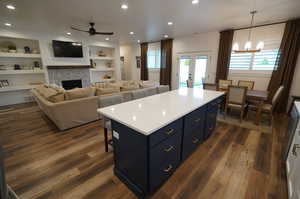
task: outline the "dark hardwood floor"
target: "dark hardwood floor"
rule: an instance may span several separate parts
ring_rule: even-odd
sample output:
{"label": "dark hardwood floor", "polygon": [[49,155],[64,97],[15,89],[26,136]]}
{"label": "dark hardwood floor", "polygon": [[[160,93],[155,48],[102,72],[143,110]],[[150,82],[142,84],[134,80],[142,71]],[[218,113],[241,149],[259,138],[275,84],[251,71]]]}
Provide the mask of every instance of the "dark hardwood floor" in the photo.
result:
{"label": "dark hardwood floor", "polygon": [[[95,199],[127,199],[136,198],[113,174],[113,154],[104,152],[103,131],[99,121],[65,131],[59,132],[56,128],[39,109],[36,105],[18,105],[16,109],[5,113],[0,113],[0,144],[4,146],[6,153],[5,159],[8,184],[14,189],[21,199],[46,198]],[[287,118],[277,116],[273,133],[263,133],[222,123],[218,123],[216,130],[211,138],[201,145],[177,170],[173,175],[151,198],[158,199],[287,199],[286,179],[284,165],[281,156],[285,141],[285,133]]]}

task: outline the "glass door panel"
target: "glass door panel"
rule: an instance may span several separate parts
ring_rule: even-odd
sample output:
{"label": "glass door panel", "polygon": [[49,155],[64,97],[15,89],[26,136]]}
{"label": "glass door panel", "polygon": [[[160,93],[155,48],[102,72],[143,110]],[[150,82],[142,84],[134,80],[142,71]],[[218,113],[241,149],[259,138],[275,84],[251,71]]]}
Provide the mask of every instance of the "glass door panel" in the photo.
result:
{"label": "glass door panel", "polygon": [[194,86],[195,87],[201,87],[202,89],[203,79],[205,79],[207,63],[208,57],[206,56],[196,56],[195,63],[195,68],[193,76]]}
{"label": "glass door panel", "polygon": [[191,58],[189,57],[180,57],[179,74],[179,88],[182,87],[187,87],[187,83],[186,81],[188,80],[190,71],[191,62]]}

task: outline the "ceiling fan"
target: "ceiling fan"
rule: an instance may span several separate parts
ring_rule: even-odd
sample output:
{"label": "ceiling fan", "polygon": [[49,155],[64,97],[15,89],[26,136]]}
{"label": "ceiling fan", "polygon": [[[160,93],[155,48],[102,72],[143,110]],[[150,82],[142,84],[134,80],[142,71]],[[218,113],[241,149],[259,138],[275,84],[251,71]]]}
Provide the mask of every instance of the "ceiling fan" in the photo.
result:
{"label": "ceiling fan", "polygon": [[89,30],[82,30],[71,26],[71,29],[78,31],[86,32],[89,33],[90,36],[97,35],[112,35],[115,33],[111,32],[97,32],[95,28],[94,29],[95,23],[91,22],[90,23],[89,22],[90,26]]}

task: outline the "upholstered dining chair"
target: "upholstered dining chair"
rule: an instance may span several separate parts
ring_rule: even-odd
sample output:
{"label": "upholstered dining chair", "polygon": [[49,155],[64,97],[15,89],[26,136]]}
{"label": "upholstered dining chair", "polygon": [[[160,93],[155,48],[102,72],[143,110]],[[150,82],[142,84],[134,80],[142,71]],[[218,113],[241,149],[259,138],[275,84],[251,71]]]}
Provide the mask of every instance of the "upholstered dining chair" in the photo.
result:
{"label": "upholstered dining chair", "polygon": [[138,99],[145,97],[145,93],[144,90],[136,90],[132,91],[132,96],[133,100]]}
{"label": "upholstered dining chair", "polygon": [[[111,95],[109,96],[100,96],[99,99],[99,107],[103,108],[104,107],[110,106],[121,103],[123,102],[123,98],[122,95]],[[108,152],[108,145],[111,144],[111,140],[108,139],[108,131],[111,131],[111,121],[107,118],[104,115],[102,118],[102,126],[104,129],[105,147],[105,152]]]}
{"label": "upholstered dining chair", "polygon": [[219,80],[218,87],[218,89],[223,90],[227,90],[228,88],[228,86],[232,85],[232,80]]}
{"label": "upholstered dining chair", "polygon": [[249,91],[250,90],[253,90],[254,86],[254,83],[256,82],[252,81],[239,80],[238,82],[238,86],[243,87],[247,87]]}
{"label": "upholstered dining chair", "polygon": [[[282,86],[280,86],[275,93],[272,99],[271,103],[266,103],[262,105],[261,109],[262,113],[265,113],[270,115],[270,126],[272,126],[274,119],[274,112],[276,105],[277,105],[280,98],[284,89],[284,87]],[[258,106],[257,104],[252,104],[252,103],[248,105],[248,110],[252,110],[257,111],[259,107]],[[247,116],[248,118],[248,113]]]}
{"label": "upholstered dining chair", "polygon": [[203,89],[208,90],[212,90],[216,91],[217,89],[217,85],[216,84],[208,83],[203,83]]}
{"label": "upholstered dining chair", "polygon": [[225,116],[227,115],[228,109],[239,109],[240,111],[240,122],[242,121],[246,107],[246,101],[247,87],[231,86],[231,84],[228,88],[226,103],[225,108]]}

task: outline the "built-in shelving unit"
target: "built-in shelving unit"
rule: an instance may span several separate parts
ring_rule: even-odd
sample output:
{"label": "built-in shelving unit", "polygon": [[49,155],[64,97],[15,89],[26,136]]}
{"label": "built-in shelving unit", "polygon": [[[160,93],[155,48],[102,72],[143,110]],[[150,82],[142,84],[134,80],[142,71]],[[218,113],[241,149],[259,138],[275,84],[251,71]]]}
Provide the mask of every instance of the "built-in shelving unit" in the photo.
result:
{"label": "built-in shelving unit", "polygon": [[41,58],[41,55],[40,54],[36,54],[22,53],[10,53],[0,52],[0,57],[13,58]]}
{"label": "built-in shelving unit", "polygon": [[[0,37],[0,80],[7,80],[10,85],[6,86],[0,87],[0,106],[30,101],[32,100],[31,93],[28,91],[34,87],[32,84],[41,83],[45,82],[45,70],[43,69],[42,58],[40,51],[39,41],[32,39],[17,38],[5,37]],[[8,52],[8,46],[16,46],[15,52]],[[31,52],[27,53],[24,47],[29,47]],[[17,64],[19,69],[15,70]],[[38,64],[39,68],[34,67]]]}
{"label": "built-in shelving unit", "polygon": [[[114,79],[115,75],[115,66],[114,68],[115,62],[115,48],[113,47],[99,46],[95,45],[91,45],[90,47],[89,45],[89,56],[93,68],[90,71],[91,82],[100,82],[111,81]],[[111,79],[104,79],[104,75],[108,75],[112,77]],[[100,51],[102,52],[101,54],[103,55],[99,56],[98,56]]]}

